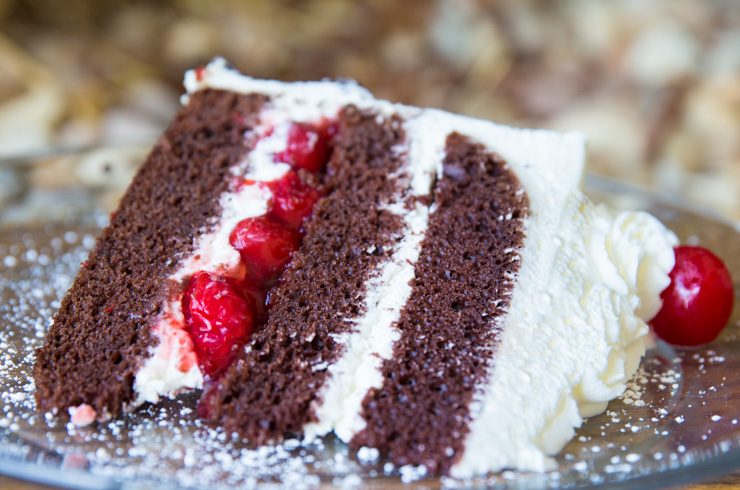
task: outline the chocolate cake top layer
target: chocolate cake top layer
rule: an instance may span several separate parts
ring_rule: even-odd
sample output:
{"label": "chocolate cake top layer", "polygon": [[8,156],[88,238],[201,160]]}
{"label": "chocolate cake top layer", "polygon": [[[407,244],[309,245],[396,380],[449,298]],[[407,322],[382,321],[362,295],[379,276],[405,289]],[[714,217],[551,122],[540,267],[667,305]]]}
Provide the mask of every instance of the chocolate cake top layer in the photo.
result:
{"label": "chocolate cake top layer", "polygon": [[255,332],[249,350],[221,379],[211,401],[212,418],[223,423],[226,429],[243,435],[254,445],[280,440],[285,434],[302,432],[302,426],[316,419],[311,406],[327,377],[326,364],[335,361],[344,348],[332,338],[353,328],[353,324],[345,320],[362,315],[366,282],[379,263],[390,258],[393,243],[403,226],[399,217],[387,211],[378,210],[378,203],[390,200],[399,190],[399,182],[389,177],[401,167],[401,159],[392,149],[406,138],[397,117],[379,122],[375,114],[347,107],[339,115],[340,129],[325,177],[326,196],[317,203],[313,220],[308,223],[305,239],[276,287],[270,294],[269,318],[265,326]]}
{"label": "chocolate cake top layer", "polygon": [[430,472],[446,473],[462,453],[470,419],[469,406],[477,389],[485,382],[503,326],[497,320],[507,309],[513,284],[509,277],[518,271],[517,253],[507,253],[507,249],[520,250],[524,236],[523,221],[528,212],[528,199],[517,179],[500,157],[457,133],[447,137],[442,179],[436,183],[434,197],[437,208],[432,215],[415,270],[412,292],[397,324],[402,336],[395,345],[392,359],[383,362],[384,383],[381,388],[371,390],[364,399],[362,414],[368,425],[350,441],[354,447],[365,446],[379,448],[395,465],[425,465]]}
{"label": "chocolate cake top layer", "polygon": [[122,405],[134,400],[133,384],[136,372],[156,340],[151,331],[152,322],[160,313],[168,292],[167,277],[173,273],[180,257],[193,250],[195,236],[220,212],[219,195],[227,189],[229,168],[236,164],[245,151],[244,133],[256,124],[256,118],[265,101],[260,95],[242,95],[221,91],[207,90],[191,95],[191,102],[182,110],[157,144],[135,178],[62,303],[43,347],[38,350],[34,372],[37,403],[42,410],[63,409],[86,402],[99,413],[118,414]]}

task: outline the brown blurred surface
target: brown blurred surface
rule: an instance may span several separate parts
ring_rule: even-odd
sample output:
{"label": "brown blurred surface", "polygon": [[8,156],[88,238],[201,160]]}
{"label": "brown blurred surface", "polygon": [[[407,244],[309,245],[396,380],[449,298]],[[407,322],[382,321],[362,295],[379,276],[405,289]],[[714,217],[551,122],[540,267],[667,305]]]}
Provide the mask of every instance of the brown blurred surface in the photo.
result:
{"label": "brown blurred surface", "polygon": [[700,1],[674,0],[603,2],[526,0],[479,1],[371,0],[356,2],[333,0],[220,2],[215,4],[190,0],[145,2],[61,0],[0,1],[0,155],[18,154],[50,145],[112,141],[153,140],[177,109],[183,71],[222,54],[248,75],[286,80],[352,77],[381,97],[410,104],[437,107],[513,125],[585,130],[590,136],[591,169],[688,197],[740,218],[740,11],[735,0]]}

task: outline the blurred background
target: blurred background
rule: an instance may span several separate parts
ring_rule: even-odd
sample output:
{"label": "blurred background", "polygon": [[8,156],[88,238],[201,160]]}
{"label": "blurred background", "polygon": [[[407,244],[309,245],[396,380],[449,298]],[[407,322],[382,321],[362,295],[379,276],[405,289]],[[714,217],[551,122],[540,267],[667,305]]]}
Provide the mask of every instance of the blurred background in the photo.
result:
{"label": "blurred background", "polygon": [[[584,130],[589,135],[591,170],[680,195],[740,219],[740,3],[736,0],[614,0],[534,0],[466,1],[392,0],[226,1],[171,0],[167,1],[0,0],[0,159],[62,147],[73,147],[101,143],[125,144],[76,161],[49,159],[48,168],[37,174],[35,185],[60,186],[70,172],[84,175],[94,185],[109,188],[114,197],[126,186],[142,155],[178,109],[183,72],[222,54],[243,72],[252,76],[288,80],[353,77],[380,97],[397,102],[439,108],[518,126]],[[12,169],[0,169],[0,204],[19,188]]]}

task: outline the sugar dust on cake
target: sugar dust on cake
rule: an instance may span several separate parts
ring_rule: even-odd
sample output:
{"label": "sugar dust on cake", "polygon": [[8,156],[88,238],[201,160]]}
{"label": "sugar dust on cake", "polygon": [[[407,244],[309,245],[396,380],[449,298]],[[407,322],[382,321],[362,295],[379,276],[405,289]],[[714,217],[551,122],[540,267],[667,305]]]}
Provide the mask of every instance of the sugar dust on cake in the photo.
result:
{"label": "sugar dust on cake", "polygon": [[511,128],[443,112],[382,102],[352,82],[281,83],[244,77],[218,58],[206,67],[186,73],[184,107],[152,151],[61,306],[35,368],[38,404],[45,411],[91,406],[101,419],[188,389],[204,388],[198,412],[256,445],[275,443],[290,435],[309,441],[332,432],[354,448],[371,447],[396,465],[422,465],[431,473],[465,477],[509,468],[544,472],[584,418],[603,411],[609,401],[621,394],[644,354],[645,322],[660,309],[660,292],[668,285],[676,236],[643,212],[617,212],[592,204],[580,190],[585,154],[582,134]]}

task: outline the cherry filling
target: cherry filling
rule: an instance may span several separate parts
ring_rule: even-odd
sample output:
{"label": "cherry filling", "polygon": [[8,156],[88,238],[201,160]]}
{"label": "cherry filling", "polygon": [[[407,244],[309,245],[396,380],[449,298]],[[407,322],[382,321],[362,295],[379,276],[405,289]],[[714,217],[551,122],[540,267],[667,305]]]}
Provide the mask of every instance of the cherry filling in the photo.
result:
{"label": "cherry filling", "polygon": [[291,123],[285,150],[273,155],[274,162],[291,164],[292,169],[280,178],[270,182],[241,181],[236,183],[235,188],[251,185],[264,186],[272,192],[266,214],[241,220],[230,233],[229,242],[238,252],[247,272],[244,278],[238,279],[200,270],[191,277],[182,299],[182,309],[187,330],[192,339],[200,368],[207,382],[199,406],[199,415],[208,418],[215,381],[236,358],[250,338],[253,331],[267,321],[266,299],[270,288],[276,284],[295,252],[301,245],[304,221],[310,217],[313,207],[321,196],[321,191],[302,182],[297,171],[322,172],[329,158],[331,150],[329,142],[336,128],[324,121],[318,125]]}
{"label": "cherry filling", "polygon": [[329,141],[334,130],[334,126],[323,122],[320,126],[303,123],[292,123],[289,129],[286,150],[275,155],[275,161],[289,164],[295,169],[304,169],[312,173],[320,172],[328,160],[330,148]]}
{"label": "cherry filling", "polygon": [[295,172],[289,171],[282,178],[267,184],[273,194],[272,207],[269,217],[295,231],[301,231],[304,220],[309,216],[316,201],[321,197],[321,193],[315,188],[301,184],[300,180]]}
{"label": "cherry filling", "polygon": [[230,243],[240,254],[242,260],[247,266],[248,275],[260,285],[269,286],[277,279],[290,259],[294,251],[298,249],[301,241],[299,233],[284,226],[272,219],[267,215],[244,219],[237,224],[230,236]]}
{"label": "cherry filling", "polygon": [[203,373],[211,377],[216,377],[225,370],[235,356],[238,349],[245,344],[254,326],[257,308],[253,297],[245,292],[241,284],[235,280],[201,271],[192,277],[183,299],[183,312],[188,332],[193,340],[200,367]]}

